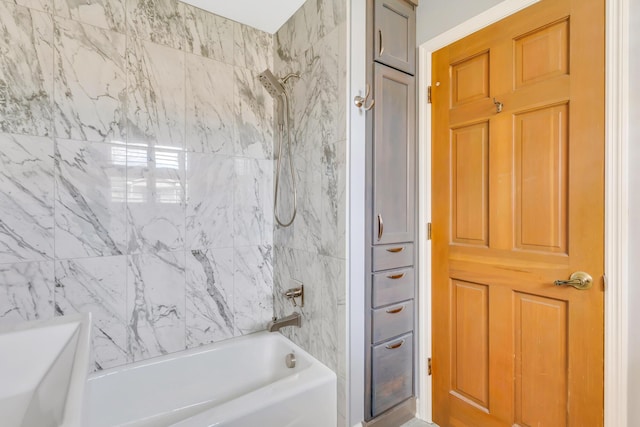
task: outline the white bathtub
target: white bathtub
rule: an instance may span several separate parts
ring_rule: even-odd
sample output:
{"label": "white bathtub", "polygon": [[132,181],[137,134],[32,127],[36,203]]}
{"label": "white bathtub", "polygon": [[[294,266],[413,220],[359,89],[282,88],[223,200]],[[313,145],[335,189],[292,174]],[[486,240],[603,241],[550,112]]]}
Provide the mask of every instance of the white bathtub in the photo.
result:
{"label": "white bathtub", "polygon": [[[155,426],[198,427],[220,426],[231,427],[331,427],[336,426],[336,375],[307,353],[278,333],[261,332],[258,333],[101,372],[90,377],[87,384],[87,396],[84,425],[91,427],[122,426],[148,427]],[[286,368],[285,356],[294,352],[297,360],[295,368]]]}

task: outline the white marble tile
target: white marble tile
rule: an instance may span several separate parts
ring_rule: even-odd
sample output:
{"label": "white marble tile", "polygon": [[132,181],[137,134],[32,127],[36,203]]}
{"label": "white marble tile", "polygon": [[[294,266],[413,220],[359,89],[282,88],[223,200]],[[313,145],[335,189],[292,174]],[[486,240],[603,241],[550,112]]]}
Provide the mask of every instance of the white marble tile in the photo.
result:
{"label": "white marble tile", "polygon": [[297,184],[298,212],[294,225],[295,229],[292,240],[292,246],[298,249],[302,249],[316,253],[320,252],[323,231],[321,219],[322,213],[322,165],[321,161],[322,151],[321,145],[313,144],[307,144],[303,149],[294,159],[294,166],[296,170]]}
{"label": "white marble tile", "polygon": [[264,71],[267,68],[273,68],[273,57],[274,41],[272,35],[249,26],[235,22],[234,27],[234,64],[257,73]]}
{"label": "white marble tile", "polygon": [[47,13],[51,13],[53,6],[53,0],[5,0],[6,2],[21,6],[38,11],[46,12]]}
{"label": "white marble tile", "polygon": [[348,4],[345,0],[317,0],[318,20],[318,37],[320,38],[324,37],[331,32],[335,28],[346,21],[346,16]]}
{"label": "white marble tile", "polygon": [[347,184],[346,165],[346,141],[323,144],[322,167],[323,165],[321,203],[321,253],[333,257],[346,258],[346,188]]}
{"label": "white marble tile", "polygon": [[184,49],[186,34],[184,17],[185,13],[185,4],[176,0],[126,0],[128,33],[138,38],[151,41],[151,42],[178,49]]}
{"label": "white marble tile", "polygon": [[0,323],[5,325],[16,324],[26,321],[41,319],[48,319],[54,316],[53,290],[54,284],[54,261],[45,262],[33,262],[9,264],[0,264]]}
{"label": "white marble tile", "polygon": [[227,154],[233,154],[235,150],[234,145],[234,71],[233,66],[217,61],[193,55],[186,55],[186,146],[188,151]]}
{"label": "white marble tile", "polygon": [[274,135],[273,126],[274,104],[273,100],[260,83],[256,73],[240,67],[235,67],[234,98],[236,153],[243,156],[262,159],[272,158]]}
{"label": "white marble tile", "polygon": [[227,64],[233,65],[234,61],[234,22],[228,19],[189,5],[185,5],[186,33],[186,50],[191,53],[223,62]]}
{"label": "white marble tile", "polygon": [[56,139],[55,148],[55,176],[56,188],[55,211],[55,223],[56,259],[65,259],[126,254],[126,148],[124,144],[110,144]]}
{"label": "white marble tile", "polygon": [[10,133],[49,136],[53,135],[51,119],[52,115],[53,81],[53,23],[51,15],[38,11],[0,1],[0,33],[4,35],[0,39],[0,113],[0,131]]}
{"label": "white marble tile", "polygon": [[87,25],[68,19],[56,18],[55,45],[54,125],[57,137],[93,141],[124,141],[125,131],[124,115],[126,83],[125,48],[125,36],[119,33]]}
{"label": "white marble tile", "polygon": [[246,247],[235,248],[234,255],[234,307],[236,336],[264,330],[273,315],[273,284],[272,251],[271,246],[250,246]]}
{"label": "white marble tile", "polygon": [[129,253],[153,253],[161,251],[174,251],[183,249],[185,240],[185,152],[177,149],[140,145],[127,145],[127,203],[128,249]]}
{"label": "white marble tile", "polygon": [[300,55],[318,40],[319,32],[319,23],[318,5],[316,0],[307,0],[281,28],[276,34],[275,38],[276,50],[276,54],[280,59],[287,60],[291,60]]}
{"label": "white marble tile", "polygon": [[222,248],[231,248],[234,244],[234,222],[239,215],[234,216],[235,172],[235,162],[233,157],[220,155],[196,153],[188,153],[186,224],[186,248],[191,249]]}
{"label": "white marble tile", "polygon": [[187,347],[189,348],[234,337],[234,284],[233,251],[231,247],[221,249],[195,250],[187,253],[186,270],[186,313]]}
{"label": "white marble tile", "polygon": [[62,17],[74,19],[74,20],[97,27],[124,33],[126,29],[126,5],[125,0],[85,0],[81,1],[75,0],[53,0],[54,15]]}
{"label": "white marble tile", "polygon": [[127,105],[127,129],[128,143],[151,143],[161,146],[184,148],[185,140],[185,61],[184,53],[174,49],[149,42],[129,37],[127,48],[127,72],[128,78]]}
{"label": "white marble tile", "polygon": [[345,366],[346,351],[345,353],[346,337],[343,332],[346,325],[341,323],[346,322],[344,314],[346,295],[346,261],[326,256],[318,256],[318,260],[321,277],[319,282],[322,283],[322,303],[321,328],[322,332],[321,339],[321,357],[325,364],[337,373],[347,375],[339,370]]}
{"label": "white marble tile", "polygon": [[272,244],[273,232],[273,160],[258,160],[239,157],[235,157],[235,166],[234,219],[233,223],[234,227],[235,246],[261,245]]}
{"label": "white marble tile", "polygon": [[129,361],[127,350],[126,295],[126,256],[120,256],[80,259],[61,261],[55,261],[55,301],[56,315],[65,315],[90,312],[92,316],[92,345],[93,351],[92,370],[99,370],[121,365]]}
{"label": "white marble tile", "polygon": [[185,252],[176,253],[161,253],[153,255],[133,255],[128,257],[127,276],[127,307],[128,339],[128,351],[135,361],[141,360],[185,349]]}
{"label": "white marble tile", "polygon": [[53,141],[49,138],[6,134],[0,134],[0,206],[0,263],[8,263],[22,261],[47,260],[53,258],[54,242],[54,177]]}

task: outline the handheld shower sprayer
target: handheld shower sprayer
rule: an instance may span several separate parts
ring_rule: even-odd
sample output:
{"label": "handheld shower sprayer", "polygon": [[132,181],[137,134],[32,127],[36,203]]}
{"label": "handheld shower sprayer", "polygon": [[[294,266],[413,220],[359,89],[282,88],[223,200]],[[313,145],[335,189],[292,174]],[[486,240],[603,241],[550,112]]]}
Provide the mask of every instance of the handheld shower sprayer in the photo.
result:
{"label": "handheld shower sprayer", "polygon": [[[289,227],[293,222],[297,213],[297,190],[293,162],[291,144],[290,113],[289,99],[287,93],[285,85],[288,80],[294,77],[300,79],[300,75],[296,73],[290,73],[281,78],[277,78],[268,68],[258,76],[261,83],[267,91],[277,102],[278,132],[278,152],[275,183],[274,206],[274,216],[278,225],[282,227]],[[285,126],[290,175],[292,184],[293,194],[293,210],[290,220],[286,222],[281,220],[277,211],[282,157],[282,149],[284,142]]]}

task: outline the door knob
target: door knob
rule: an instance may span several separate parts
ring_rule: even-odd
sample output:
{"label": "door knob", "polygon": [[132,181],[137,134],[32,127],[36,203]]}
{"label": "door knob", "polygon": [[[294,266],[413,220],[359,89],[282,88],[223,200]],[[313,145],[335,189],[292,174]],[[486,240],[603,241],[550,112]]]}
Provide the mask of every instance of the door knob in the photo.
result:
{"label": "door knob", "polygon": [[572,286],[577,289],[582,290],[586,290],[591,288],[593,284],[593,279],[587,272],[578,271],[571,274],[569,280],[557,280],[553,283],[557,286]]}

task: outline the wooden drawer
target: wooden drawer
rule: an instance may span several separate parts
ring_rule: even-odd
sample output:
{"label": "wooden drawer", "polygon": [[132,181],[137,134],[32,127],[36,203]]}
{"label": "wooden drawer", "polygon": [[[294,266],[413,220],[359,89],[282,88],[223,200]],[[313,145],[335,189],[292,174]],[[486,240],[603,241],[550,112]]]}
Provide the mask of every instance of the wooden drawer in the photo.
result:
{"label": "wooden drawer", "polygon": [[377,273],[373,275],[372,286],[372,308],[378,308],[378,307],[414,298],[415,281],[414,268],[406,268],[404,269],[393,270],[381,273]]}
{"label": "wooden drawer", "polygon": [[400,403],[413,395],[413,335],[411,333],[372,348],[372,412],[373,418]]}
{"label": "wooden drawer", "polygon": [[374,60],[410,74],[414,75],[415,71],[416,31],[416,20],[414,8],[404,0],[376,0],[374,14]]}
{"label": "wooden drawer", "polygon": [[413,243],[406,243],[402,244],[396,244],[392,245],[376,246],[372,248],[373,267],[373,271],[377,271],[412,266],[414,261],[414,248]]}
{"label": "wooden drawer", "polygon": [[414,305],[413,301],[406,301],[401,303],[395,304],[382,308],[372,310],[372,342],[375,344],[392,338],[405,333],[413,331],[414,325]]}

